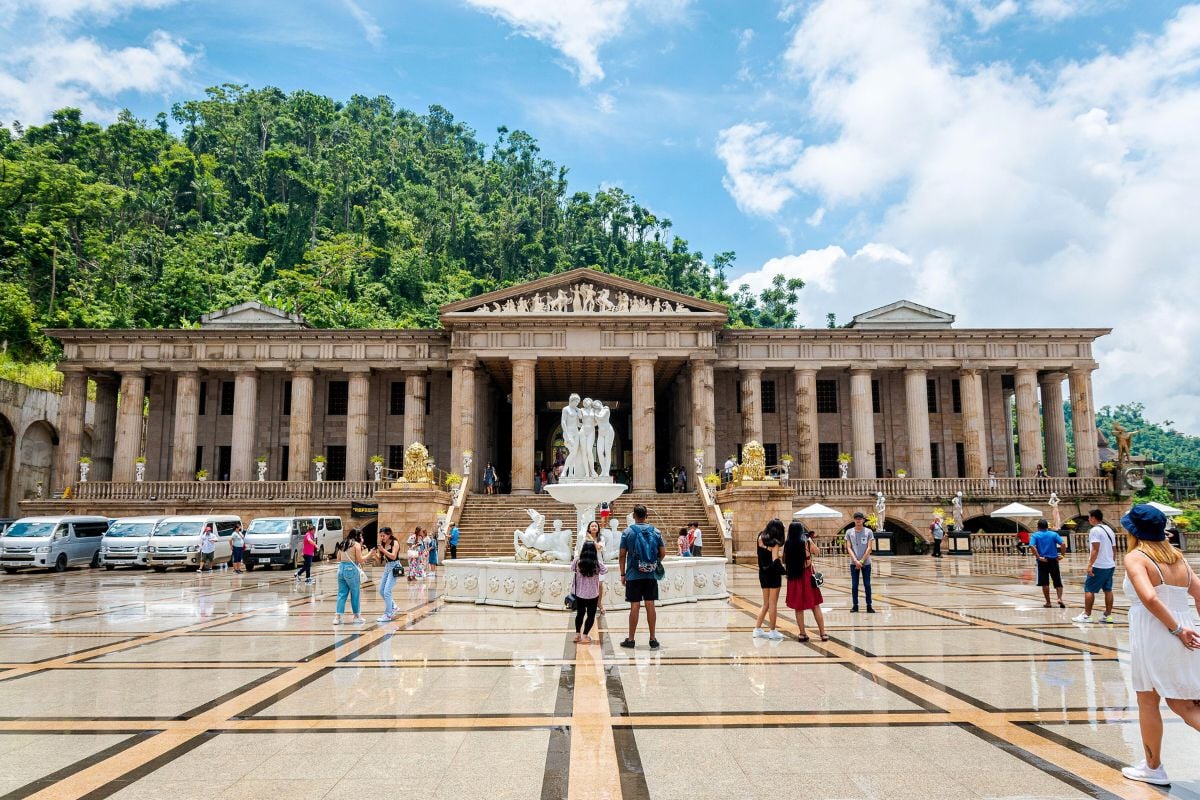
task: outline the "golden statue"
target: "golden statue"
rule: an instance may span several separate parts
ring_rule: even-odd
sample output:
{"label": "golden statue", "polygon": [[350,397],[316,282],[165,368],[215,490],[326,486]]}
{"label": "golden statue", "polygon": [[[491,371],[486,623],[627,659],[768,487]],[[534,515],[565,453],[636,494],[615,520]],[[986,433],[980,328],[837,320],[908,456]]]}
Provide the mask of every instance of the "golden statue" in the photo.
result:
{"label": "golden statue", "polygon": [[427,448],[419,442],[413,442],[405,451],[403,476],[401,482],[408,484],[420,484],[431,485],[435,483],[435,477],[431,465]]}
{"label": "golden statue", "polygon": [[1117,442],[1117,457],[1118,463],[1125,463],[1130,459],[1131,453],[1131,447],[1133,434],[1126,431],[1120,422],[1114,422],[1113,429],[1113,435]]}
{"label": "golden statue", "polygon": [[740,472],[740,480],[757,481],[766,480],[765,449],[758,441],[750,441],[743,446],[743,461]]}

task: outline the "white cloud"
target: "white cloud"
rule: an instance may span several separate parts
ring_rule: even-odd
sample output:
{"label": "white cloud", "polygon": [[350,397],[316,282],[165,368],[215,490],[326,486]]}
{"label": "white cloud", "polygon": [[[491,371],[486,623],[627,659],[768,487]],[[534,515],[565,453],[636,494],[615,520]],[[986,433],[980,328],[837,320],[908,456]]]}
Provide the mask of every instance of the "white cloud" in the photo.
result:
{"label": "white cloud", "polygon": [[0,14],[14,14],[20,11],[28,11],[48,20],[74,20],[86,17],[96,19],[108,19],[140,9],[156,9],[175,4],[179,0],[0,0]]}
{"label": "white cloud", "polygon": [[27,124],[41,122],[53,111],[64,106],[80,107],[88,117],[112,117],[115,111],[104,104],[126,91],[155,92],[181,85],[183,73],[193,64],[194,55],[185,50],[183,42],[162,31],[155,31],[145,45],[111,49],[88,37],[66,38],[54,32],[33,44],[15,48],[0,56],[0,119],[18,119]]}
{"label": "white cloud", "polygon": [[652,23],[661,23],[676,19],[687,9],[691,0],[464,0],[468,5],[497,17],[524,35],[550,44],[571,62],[581,85],[587,85],[602,79],[605,74],[600,62],[598,48],[625,32],[635,14]]}
{"label": "white cloud", "polygon": [[385,39],[383,30],[372,15],[368,12],[355,0],[343,0],[344,5],[362,29],[366,39],[373,47],[380,47]]}
{"label": "white cloud", "polygon": [[604,114],[612,114],[616,109],[616,101],[614,96],[610,93],[605,92],[597,95],[596,100],[597,109]]}
{"label": "white cloud", "polygon": [[1042,19],[1055,22],[1063,20],[1086,12],[1092,4],[1086,0],[1029,0],[1029,10],[1035,16]]}
{"label": "white cloud", "polygon": [[818,207],[814,212],[805,219],[806,224],[815,227],[820,226],[824,219],[827,210],[823,207]]}
{"label": "white cloud", "polygon": [[[817,258],[830,248],[772,260],[752,274],[784,269],[812,276],[800,302],[810,323],[829,311],[853,313],[903,297],[957,314],[962,326],[1114,326],[1097,347],[1099,403],[1143,400],[1152,416],[1177,420],[1180,429],[1200,433],[1200,316],[1190,312],[1200,306],[1200,192],[1200,13],[1200,5],[1185,6],[1158,32],[1110,53],[1064,65],[1035,66],[1037,80],[1004,62],[973,66],[956,61],[947,43],[960,34],[946,7],[930,0],[821,0],[799,13],[786,59],[800,84],[785,113],[809,115],[825,138],[803,142],[793,134],[753,120],[723,130],[716,151],[725,163],[727,189],[744,212],[776,218],[793,198],[841,211],[857,221],[849,238],[888,244],[864,246],[851,258]],[[1024,7],[1046,19],[1086,11],[1086,5],[1027,2]]]}
{"label": "white cloud", "polygon": [[960,5],[968,11],[974,19],[979,29],[985,32],[1015,16],[1020,10],[1017,0],[999,0],[999,2],[988,2],[984,0],[959,0]]}

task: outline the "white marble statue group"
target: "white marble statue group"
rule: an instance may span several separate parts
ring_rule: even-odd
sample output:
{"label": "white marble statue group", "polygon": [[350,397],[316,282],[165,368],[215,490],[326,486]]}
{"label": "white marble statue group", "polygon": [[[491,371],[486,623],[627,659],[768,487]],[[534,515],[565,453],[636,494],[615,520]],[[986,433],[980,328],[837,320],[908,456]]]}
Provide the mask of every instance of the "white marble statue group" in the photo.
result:
{"label": "white marble statue group", "polygon": [[614,296],[608,288],[595,286],[591,283],[584,282],[573,285],[569,293],[560,288],[554,294],[537,292],[530,297],[507,298],[503,303],[493,302],[490,306],[485,304],[476,309],[476,313],[680,313],[688,313],[689,309],[681,303],[673,303],[669,301],[642,297],[621,291]]}
{"label": "white marble statue group", "polygon": [[[546,516],[530,507],[527,512],[532,522],[524,529],[514,529],[514,554],[517,561],[532,562],[569,562],[578,556],[586,537],[580,535],[572,547],[572,530],[563,527],[562,519],[553,520],[553,531],[545,532]],[[620,545],[621,533],[617,519],[612,517],[609,530],[601,530],[600,537],[601,546],[599,554],[602,560],[612,561],[617,559]]]}
{"label": "white marble statue group", "polygon": [[564,481],[610,480],[611,451],[616,433],[611,423],[611,409],[598,400],[584,399],[573,393],[561,413],[561,424],[564,443],[568,452],[564,466],[562,477]]}

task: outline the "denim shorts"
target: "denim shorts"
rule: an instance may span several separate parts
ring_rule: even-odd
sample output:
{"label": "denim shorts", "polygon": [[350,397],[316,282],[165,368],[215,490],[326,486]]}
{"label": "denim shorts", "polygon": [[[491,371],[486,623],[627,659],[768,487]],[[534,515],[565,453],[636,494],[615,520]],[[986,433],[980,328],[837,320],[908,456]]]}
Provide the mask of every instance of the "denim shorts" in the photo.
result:
{"label": "denim shorts", "polygon": [[1113,578],[1115,567],[1111,568],[1103,568],[1093,567],[1093,574],[1086,577],[1084,587],[1084,591],[1089,593],[1110,592],[1113,590]]}

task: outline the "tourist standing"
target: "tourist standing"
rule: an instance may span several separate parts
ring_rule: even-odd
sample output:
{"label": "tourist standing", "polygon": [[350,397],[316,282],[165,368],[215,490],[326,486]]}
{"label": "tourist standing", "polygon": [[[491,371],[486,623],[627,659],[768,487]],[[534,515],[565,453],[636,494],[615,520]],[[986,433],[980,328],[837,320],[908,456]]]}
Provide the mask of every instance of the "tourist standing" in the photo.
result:
{"label": "tourist standing", "polygon": [[685,527],[679,529],[677,540],[677,555],[683,557],[690,557],[691,553],[690,543],[688,533],[688,529]]}
{"label": "tourist standing", "polygon": [[[773,640],[783,640],[783,636],[777,629],[777,605],[784,569],[780,559],[784,537],[784,527],[780,520],[772,519],[758,537],[756,544],[760,588],[762,592],[762,602],[752,634],[752,638],[765,638]],[[764,620],[769,623],[770,630],[763,630]]]}
{"label": "tourist standing", "polygon": [[589,634],[594,624],[601,592],[600,577],[607,573],[607,567],[599,557],[596,545],[592,540],[584,541],[579,557],[572,562],[571,569],[574,574],[572,592],[576,596],[575,643],[589,644],[592,642]]}
{"label": "tourist standing", "polygon": [[698,522],[691,523],[692,531],[692,553],[693,557],[701,557],[703,544],[702,539],[702,531]]}
{"label": "tourist standing", "polygon": [[457,549],[459,538],[459,529],[456,523],[452,526],[447,546],[448,552],[448,557],[451,559],[457,559]]}
{"label": "tourist standing", "polygon": [[935,515],[930,526],[931,536],[933,545],[932,550],[932,557],[937,558],[942,558],[941,548],[945,532],[943,525],[943,517]]}
{"label": "tourist standing", "polygon": [[205,527],[201,535],[200,542],[200,548],[201,566],[199,572],[212,572],[215,553],[215,547],[218,537],[212,525],[208,523]]}
{"label": "tourist standing", "polygon": [[989,466],[987,470],[988,487],[991,492],[996,492],[998,488],[998,479],[994,467]]}
{"label": "tourist standing", "polygon": [[496,471],[492,464],[488,462],[485,467],[484,474],[484,479],[485,493],[490,495],[496,493],[497,477]]}
{"label": "tourist standing", "polygon": [[783,551],[783,558],[787,579],[786,606],[794,610],[799,631],[798,641],[805,642],[809,640],[804,623],[804,611],[811,610],[816,621],[821,641],[828,641],[822,609],[823,597],[815,579],[812,561],[816,554],[816,549],[811,537],[800,522],[794,521],[789,524]]}
{"label": "tourist standing", "polygon": [[436,535],[431,536],[426,528],[425,539],[427,543],[427,552],[429,567],[429,573],[430,577],[436,579],[436,567],[439,563],[438,556],[438,540]]}
{"label": "tourist standing", "polygon": [[410,582],[424,578],[424,571],[422,565],[422,552],[423,546],[420,527],[418,526],[407,539],[407,548],[406,555],[408,559],[408,567],[406,571],[407,580]]}
{"label": "tourist standing", "polygon": [[870,558],[874,545],[873,531],[865,526],[866,515],[860,511],[853,514],[853,525],[845,534],[846,549],[851,561],[850,566],[852,589],[852,613],[859,612],[859,590],[860,578],[864,588],[867,613],[875,613],[872,602],[871,577],[871,562]]}
{"label": "tourist standing", "polygon": [[628,636],[620,645],[625,648],[635,648],[635,636],[641,605],[645,603],[651,650],[661,646],[656,637],[656,613],[655,604],[659,595],[657,572],[666,553],[665,544],[661,535],[655,527],[647,523],[648,511],[644,505],[638,504],[633,509],[634,523],[623,532],[620,545],[619,560],[622,584],[625,588],[625,598],[630,604]]}
{"label": "tourist standing", "polygon": [[393,597],[394,586],[399,576],[403,571],[403,566],[400,560],[401,544],[394,536],[390,527],[385,527],[380,530],[380,542],[376,552],[376,557],[383,567],[382,577],[379,586],[379,594],[384,602],[384,614],[378,618],[376,622],[389,622],[395,617],[396,607]]}
{"label": "tourist standing", "polygon": [[1103,521],[1103,510],[1096,508],[1089,511],[1088,520],[1090,525],[1089,536],[1090,551],[1084,588],[1084,611],[1072,621],[1083,623],[1090,623],[1097,592],[1104,592],[1104,612],[1101,618],[1103,622],[1113,624],[1115,620],[1112,614],[1114,602],[1113,587],[1113,577],[1115,570],[1115,532]]}
{"label": "tourist standing", "polygon": [[294,576],[296,580],[300,579],[303,574],[306,584],[310,584],[314,583],[311,573],[312,564],[316,553],[316,540],[315,527],[311,524],[306,524],[304,531],[302,545],[302,553],[303,563]]}
{"label": "tourist standing", "polygon": [[[604,537],[604,529],[596,520],[590,521],[585,531],[585,539],[595,544],[597,551],[599,560],[603,563],[604,557],[605,540]],[[604,616],[603,595],[603,584],[599,584],[598,601],[598,613]]]}
{"label": "tourist standing", "polygon": [[1121,769],[1126,778],[1166,786],[1170,781],[1162,763],[1161,747],[1163,732],[1160,701],[1165,698],[1168,707],[1194,729],[1200,731],[1200,635],[1191,627],[1192,607],[1200,614],[1200,581],[1181,553],[1166,541],[1167,517],[1150,505],[1136,505],[1120,522],[1137,543],[1124,558],[1125,578],[1123,589],[1130,602],[1129,632],[1132,685],[1138,700],[1139,721],[1145,759],[1136,765]]}
{"label": "tourist standing", "polygon": [[363,624],[364,620],[360,614],[361,564],[364,558],[364,551],[361,531],[357,528],[351,528],[335,547],[338,562],[338,589],[335,619],[334,625],[340,625],[348,597],[353,613],[353,624]]}
{"label": "tourist standing", "polygon": [[1057,533],[1048,529],[1048,523],[1044,518],[1037,522],[1037,532],[1031,537],[1030,544],[1037,559],[1037,586],[1041,587],[1044,595],[1044,607],[1051,608],[1050,585],[1052,582],[1056,590],[1059,608],[1066,608],[1063,598],[1063,584],[1060,571],[1060,562],[1064,549],[1063,540]]}
{"label": "tourist standing", "polygon": [[231,558],[234,572],[239,574],[245,571],[244,566],[244,559],[245,537],[242,527],[240,523],[236,523],[231,535],[231,542],[232,554]]}
{"label": "tourist standing", "polygon": [[723,474],[724,482],[729,483],[732,479],[733,472],[736,462],[732,456],[726,459],[723,469]]}

